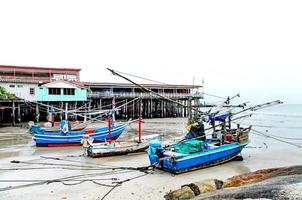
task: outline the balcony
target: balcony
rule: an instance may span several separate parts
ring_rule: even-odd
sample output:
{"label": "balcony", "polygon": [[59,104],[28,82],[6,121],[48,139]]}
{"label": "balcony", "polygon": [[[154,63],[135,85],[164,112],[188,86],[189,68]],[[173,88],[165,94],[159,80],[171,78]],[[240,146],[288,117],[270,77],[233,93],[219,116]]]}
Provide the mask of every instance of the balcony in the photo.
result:
{"label": "balcony", "polygon": [[46,83],[53,81],[60,80],[72,81],[76,81],[78,79],[73,78],[67,79],[54,78],[46,77],[31,77],[27,76],[23,77],[19,76],[0,76],[0,82],[7,82],[24,83],[37,83],[41,82]]}
{"label": "balcony", "polygon": [[28,77],[12,76],[0,76],[0,82],[11,82],[22,83],[20,82],[25,83],[33,83],[46,82],[50,82],[50,81],[49,77]]}
{"label": "balcony", "polygon": [[[148,93],[129,92],[114,93],[112,92],[91,92],[87,94],[88,99],[89,98],[95,98],[93,99],[103,98],[114,98],[112,97],[121,98],[134,98],[141,97],[146,99],[149,98],[154,97],[152,98],[157,97],[156,95]],[[203,97],[202,93],[187,94],[179,93],[157,93],[167,98],[176,99],[180,99],[197,98],[202,99]]]}

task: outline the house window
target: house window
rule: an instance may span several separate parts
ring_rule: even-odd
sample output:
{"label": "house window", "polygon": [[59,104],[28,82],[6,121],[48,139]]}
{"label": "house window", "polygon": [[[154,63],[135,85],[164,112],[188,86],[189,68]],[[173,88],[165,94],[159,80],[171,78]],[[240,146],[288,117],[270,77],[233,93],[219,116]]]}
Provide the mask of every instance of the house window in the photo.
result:
{"label": "house window", "polygon": [[64,90],[64,95],[75,95],[75,89],[73,88],[64,88],[63,92]]}
{"label": "house window", "polygon": [[35,93],[35,88],[30,88],[30,95],[34,95]]}
{"label": "house window", "polygon": [[51,95],[61,95],[61,89],[59,88],[48,88],[48,94]]}
{"label": "house window", "polygon": [[17,85],[18,88],[23,88],[23,85]]}
{"label": "house window", "polygon": [[15,88],[15,85],[9,85],[10,88]]}

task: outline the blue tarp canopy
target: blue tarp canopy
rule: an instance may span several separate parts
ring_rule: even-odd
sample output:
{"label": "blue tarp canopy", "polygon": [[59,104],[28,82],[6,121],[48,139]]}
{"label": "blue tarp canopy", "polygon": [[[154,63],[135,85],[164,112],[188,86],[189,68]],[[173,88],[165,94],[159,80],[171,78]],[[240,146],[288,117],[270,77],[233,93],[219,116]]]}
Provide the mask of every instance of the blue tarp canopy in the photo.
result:
{"label": "blue tarp canopy", "polygon": [[209,119],[209,120],[214,121],[225,121],[226,119],[229,115],[230,114],[222,114],[220,115],[215,116],[211,115],[208,115]]}

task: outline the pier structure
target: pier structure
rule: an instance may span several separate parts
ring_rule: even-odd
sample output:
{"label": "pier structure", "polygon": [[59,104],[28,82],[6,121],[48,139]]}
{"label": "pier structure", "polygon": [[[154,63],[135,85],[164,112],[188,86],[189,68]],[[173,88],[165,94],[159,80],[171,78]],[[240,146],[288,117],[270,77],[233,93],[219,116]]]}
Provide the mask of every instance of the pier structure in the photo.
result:
{"label": "pier structure", "polygon": [[4,88],[7,91],[16,95],[17,99],[14,100],[6,98],[0,98],[0,125],[14,125],[22,122],[35,121],[39,120],[41,112],[40,104],[31,104],[25,102],[35,102],[38,100],[39,86],[43,85],[43,84],[58,80],[62,80],[74,82],[80,82],[80,73],[81,69],[73,68],[62,68],[40,67],[22,66],[0,65],[0,86]]}
{"label": "pier structure", "polygon": [[[115,102],[116,106],[124,105],[117,113],[117,118],[125,118],[125,119],[141,117],[145,118],[174,117],[188,117],[194,114],[190,109],[202,99],[203,99],[203,94],[198,90],[203,86],[197,85],[187,85],[165,84],[142,84],[142,86],[151,90],[165,97],[176,101],[188,107],[181,106],[150,93],[143,92],[139,87],[132,84],[124,83],[111,83],[89,82],[84,82],[84,84],[88,90],[87,97],[87,101],[89,101],[89,105],[94,109],[107,109],[112,108],[112,102]],[[140,99],[132,103],[128,104],[126,103],[138,98]]]}
{"label": "pier structure", "polygon": [[[147,118],[180,117],[189,117],[195,114],[191,108],[198,105],[203,97],[203,93],[198,90],[203,87],[199,85],[161,84],[141,84],[145,87],[165,97],[176,101],[186,106],[181,106],[149,93],[144,92],[137,86],[127,83],[80,82],[80,73],[81,69],[71,68],[57,68],[16,66],[0,65],[0,85],[7,91],[16,95],[18,99],[11,99],[0,97],[0,125],[17,125],[22,122],[35,121],[47,121],[53,106],[65,111],[76,110],[80,107],[86,113],[108,109],[112,109],[113,102],[119,109],[115,116],[116,118],[123,119],[136,118],[140,117]],[[68,118],[67,112],[58,113],[58,110],[52,117],[56,120]],[[70,114],[69,116],[77,119],[75,115]],[[86,120],[81,116],[79,120]]]}

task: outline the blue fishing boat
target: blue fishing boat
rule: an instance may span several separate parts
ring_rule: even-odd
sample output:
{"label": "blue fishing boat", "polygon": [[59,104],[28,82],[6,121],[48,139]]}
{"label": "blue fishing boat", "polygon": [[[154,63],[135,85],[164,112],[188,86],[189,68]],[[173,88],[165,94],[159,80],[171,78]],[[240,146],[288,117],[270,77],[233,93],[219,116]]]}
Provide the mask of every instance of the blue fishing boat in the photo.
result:
{"label": "blue fishing boat", "polygon": [[87,129],[86,128],[86,124],[82,124],[74,126],[71,125],[69,121],[65,120],[63,120],[60,122],[60,126],[50,127],[41,127],[40,124],[34,124],[30,125],[29,131],[31,135],[36,134],[55,135],[59,135],[63,132],[73,134],[85,133],[85,131],[89,130],[90,133],[94,132],[98,132],[101,131],[101,128]]}
{"label": "blue fishing boat", "polygon": [[176,144],[171,145],[167,147],[163,147],[159,140],[154,140],[149,143],[148,153],[151,164],[169,172],[176,174],[182,173],[198,169],[212,166],[224,163],[229,161],[235,158],[249,142],[249,134],[251,127],[246,128],[229,129],[221,138],[212,138],[203,140],[199,139],[190,139],[184,140]]}
{"label": "blue fishing boat", "polygon": [[[53,132],[50,134],[34,134],[33,139],[35,142],[37,147],[38,146],[76,146],[81,145],[81,141],[83,137],[85,134],[89,134],[89,137],[94,139],[95,142],[103,142],[109,139],[114,140],[118,138],[128,126],[130,122],[123,122],[125,123],[120,123],[116,125],[111,125],[110,128],[106,127],[99,128],[95,131],[97,132],[88,133],[84,131],[76,131],[68,132],[64,133],[63,131],[59,132]],[[109,132],[110,129],[110,134]]]}

